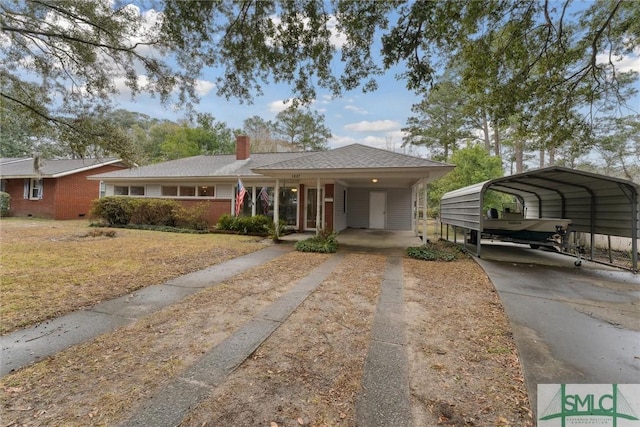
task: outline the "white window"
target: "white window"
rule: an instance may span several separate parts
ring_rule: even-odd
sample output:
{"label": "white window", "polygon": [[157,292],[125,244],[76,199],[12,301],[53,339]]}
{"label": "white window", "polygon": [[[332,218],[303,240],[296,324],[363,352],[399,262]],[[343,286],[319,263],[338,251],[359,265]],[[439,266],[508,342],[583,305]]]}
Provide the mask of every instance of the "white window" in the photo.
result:
{"label": "white window", "polygon": [[161,186],[161,196],[166,197],[186,197],[193,198],[191,197],[211,198],[215,197],[215,185],[205,185],[201,184],[199,185],[189,185],[169,186],[165,185]]}
{"label": "white window", "polygon": [[164,196],[177,196],[178,192],[178,187],[176,186],[162,186],[161,191],[161,195]]}
{"label": "white window", "polygon": [[39,200],[43,198],[43,179],[24,179],[24,199]]}
{"label": "white window", "polygon": [[179,188],[179,192],[180,196],[187,197],[195,197],[196,193],[196,187],[194,186],[180,186]]}
{"label": "white window", "polygon": [[120,186],[116,185],[115,187],[114,185],[114,195],[126,196],[129,195],[129,187],[127,186]]}
{"label": "white window", "polygon": [[133,196],[144,196],[145,194],[145,187],[143,186],[130,186],[129,190],[129,194]]}
{"label": "white window", "polygon": [[201,185],[197,187],[198,193],[198,197],[214,197],[215,195],[215,187],[210,185]]}

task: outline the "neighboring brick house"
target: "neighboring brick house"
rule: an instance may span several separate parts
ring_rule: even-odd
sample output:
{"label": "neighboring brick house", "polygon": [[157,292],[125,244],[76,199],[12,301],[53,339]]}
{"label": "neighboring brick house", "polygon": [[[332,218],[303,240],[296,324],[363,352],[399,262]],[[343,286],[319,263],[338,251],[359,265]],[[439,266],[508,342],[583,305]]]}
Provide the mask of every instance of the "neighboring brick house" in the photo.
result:
{"label": "neighboring brick house", "polygon": [[94,200],[99,198],[101,189],[99,182],[87,180],[87,176],[98,173],[105,173],[120,170],[126,167],[119,159],[73,159],[51,160],[37,160],[33,158],[1,158],[0,163],[1,190],[8,193],[11,197],[9,215],[17,217],[32,217],[62,220],[75,219],[88,217]]}
{"label": "neighboring brick house", "polygon": [[[415,230],[420,199],[427,183],[441,177],[452,170],[455,166],[357,144],[320,152],[250,153],[249,137],[239,135],[235,155],[202,155],[108,173],[96,174],[88,178],[104,182],[106,195],[117,195],[177,199],[187,206],[205,203],[208,221],[214,225],[222,214],[254,215],[264,213],[276,220],[282,219],[292,228],[301,231],[323,228],[338,231],[348,228],[364,228],[398,230]],[[239,179],[248,194],[235,211]]]}

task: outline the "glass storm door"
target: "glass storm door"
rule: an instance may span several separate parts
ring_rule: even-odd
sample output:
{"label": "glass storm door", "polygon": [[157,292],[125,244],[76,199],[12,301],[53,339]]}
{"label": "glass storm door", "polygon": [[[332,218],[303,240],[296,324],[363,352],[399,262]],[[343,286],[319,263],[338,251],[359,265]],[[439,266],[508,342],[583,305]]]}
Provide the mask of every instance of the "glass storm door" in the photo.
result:
{"label": "glass storm door", "polygon": [[306,201],[305,218],[305,229],[316,229],[316,217],[318,213],[318,209],[320,209],[320,217],[322,222],[323,215],[322,208],[323,192],[320,188],[320,198],[321,202],[319,207],[317,201],[318,188],[307,188]]}

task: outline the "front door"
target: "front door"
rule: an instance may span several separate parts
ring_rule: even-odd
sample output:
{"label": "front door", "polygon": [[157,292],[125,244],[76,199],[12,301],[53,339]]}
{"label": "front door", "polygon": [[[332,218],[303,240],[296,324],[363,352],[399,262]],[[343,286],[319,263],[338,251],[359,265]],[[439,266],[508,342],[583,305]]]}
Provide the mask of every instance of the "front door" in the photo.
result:
{"label": "front door", "polygon": [[386,223],[386,192],[370,192],[369,215],[369,229],[385,229]]}
{"label": "front door", "polygon": [[321,225],[323,218],[322,205],[323,195],[323,191],[324,190],[320,189],[320,204],[318,207],[317,199],[318,189],[309,187],[307,189],[305,209],[305,229],[310,230],[316,229],[316,217],[318,213],[318,208],[320,210]]}

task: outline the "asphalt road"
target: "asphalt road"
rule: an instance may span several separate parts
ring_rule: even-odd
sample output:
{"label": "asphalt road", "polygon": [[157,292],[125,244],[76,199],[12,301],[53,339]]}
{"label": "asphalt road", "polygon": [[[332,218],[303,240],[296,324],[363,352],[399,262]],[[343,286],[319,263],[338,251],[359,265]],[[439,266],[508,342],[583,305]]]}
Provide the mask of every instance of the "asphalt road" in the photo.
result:
{"label": "asphalt road", "polygon": [[483,244],[480,258],[475,258],[487,273],[498,291],[511,323],[524,372],[526,384],[533,410],[537,410],[537,384],[591,384],[640,383],[640,275],[585,261],[579,269],[574,266],[575,258],[518,245]]}

